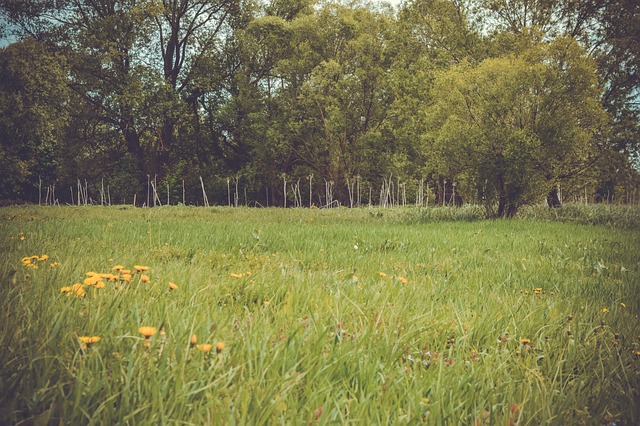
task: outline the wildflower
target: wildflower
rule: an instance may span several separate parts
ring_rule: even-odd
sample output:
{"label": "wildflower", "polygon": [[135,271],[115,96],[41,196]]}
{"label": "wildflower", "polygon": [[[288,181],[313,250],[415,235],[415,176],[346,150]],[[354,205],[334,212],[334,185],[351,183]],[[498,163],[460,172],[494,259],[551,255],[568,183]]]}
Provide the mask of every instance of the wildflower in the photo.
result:
{"label": "wildflower", "polygon": [[543,289],[541,288],[535,288],[533,289],[534,293],[534,294],[538,295],[543,294]]}
{"label": "wildflower", "polygon": [[88,286],[94,285],[101,281],[102,280],[100,276],[90,276],[83,281],[84,284]]}
{"label": "wildflower", "polygon": [[111,268],[112,271],[120,271],[124,269],[124,266],[122,265],[116,265]]}
{"label": "wildflower", "polygon": [[229,272],[229,276],[237,279],[242,278],[243,276],[242,274],[230,273]]}
{"label": "wildflower", "polygon": [[407,284],[408,282],[409,281],[405,278],[401,276],[400,276],[397,278],[398,282],[399,282],[403,284]]}
{"label": "wildflower", "polygon": [[45,261],[49,259],[49,256],[45,254],[41,256],[36,260],[42,261]]}
{"label": "wildflower", "polygon": [[270,301],[266,300],[262,303],[266,306],[268,306],[270,303]]}
{"label": "wildflower", "polygon": [[622,302],[620,302],[620,306],[625,309],[626,309],[626,304]]}
{"label": "wildflower", "polygon": [[100,289],[104,288],[105,286],[104,282],[102,281],[98,281],[95,286],[95,288]]}
{"label": "wildflower", "polygon": [[633,354],[634,358],[638,359],[639,357],[640,359],[640,351],[634,351]]}
{"label": "wildflower", "polygon": [[90,348],[91,345],[100,341],[102,339],[98,336],[79,336],[79,339],[81,343],[83,348],[86,349]]}
{"label": "wildflower", "polygon": [[132,277],[132,275],[130,274],[123,274],[121,278],[122,281],[130,282]]}
{"label": "wildflower", "polygon": [[76,283],[71,286],[63,287],[62,287],[60,291],[68,297],[72,295],[77,298],[85,296],[86,292],[83,287],[81,283]]}
{"label": "wildflower", "polygon": [[220,353],[224,348],[225,346],[224,342],[221,341],[217,343],[216,348],[216,353]]}
{"label": "wildflower", "polygon": [[106,279],[110,281],[115,281],[119,278],[117,277],[119,276],[109,273],[105,274],[100,274],[101,278]]}
{"label": "wildflower", "polygon": [[144,274],[143,273],[140,277],[140,281],[144,283],[149,283],[150,281],[150,279],[148,275]]}
{"label": "wildflower", "polygon": [[138,265],[134,265],[134,270],[135,268],[136,272],[143,272],[149,270],[149,267],[147,266]]}
{"label": "wildflower", "polygon": [[139,328],[139,332],[147,339],[156,334],[157,330],[157,328],[148,326],[143,326]]}
{"label": "wildflower", "polygon": [[130,274],[132,273],[131,270],[125,269],[123,269],[119,271],[122,274]]}
{"label": "wildflower", "polygon": [[54,262],[50,264],[50,268],[57,268],[55,267],[59,266],[60,263],[56,261],[54,261]]}
{"label": "wildflower", "polygon": [[531,342],[531,340],[529,339],[520,339],[521,344],[525,345],[525,346],[530,344]]}
{"label": "wildflower", "polygon": [[174,290],[178,289],[178,287],[175,283],[171,282],[169,282],[168,285],[170,290]]}
{"label": "wildflower", "polygon": [[207,353],[212,349],[213,345],[211,344],[198,344],[197,346],[196,344],[196,349],[197,349],[205,353]]}
{"label": "wildflower", "polygon": [[194,347],[195,346],[197,342],[197,338],[196,334],[192,334],[192,335],[190,339],[190,347]]}
{"label": "wildflower", "polygon": [[387,274],[383,272],[380,272],[378,273],[381,278],[383,278],[387,277]]}
{"label": "wildflower", "polygon": [[21,235],[20,238],[21,241],[24,241],[25,239],[24,235]]}
{"label": "wildflower", "polygon": [[608,308],[604,307],[606,308],[602,308],[601,311],[603,313],[607,313],[609,312]]}

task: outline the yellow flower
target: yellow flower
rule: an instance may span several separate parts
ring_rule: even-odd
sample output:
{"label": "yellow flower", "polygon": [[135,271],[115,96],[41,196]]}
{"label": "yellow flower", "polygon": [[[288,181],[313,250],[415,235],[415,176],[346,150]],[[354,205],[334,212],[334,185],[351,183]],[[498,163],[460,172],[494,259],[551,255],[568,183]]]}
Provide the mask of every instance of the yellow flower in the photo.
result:
{"label": "yellow flower", "polygon": [[124,266],[122,265],[116,265],[111,268],[112,271],[120,271],[124,269]]}
{"label": "yellow flower", "polygon": [[622,302],[620,302],[620,305],[621,307],[626,309],[626,304]]}
{"label": "yellow flower", "polygon": [[174,290],[178,289],[178,287],[175,283],[171,282],[169,282],[168,285],[170,290]]}
{"label": "yellow flower", "polygon": [[93,271],[89,271],[88,273],[87,271],[85,275],[88,277],[98,277],[101,275],[98,273]]}
{"label": "yellow flower", "polygon": [[606,308],[602,308],[601,311],[602,313],[606,313],[609,312],[608,308],[604,307]]}
{"label": "yellow flower", "polygon": [[131,270],[125,269],[123,269],[119,271],[121,274],[131,274]]}
{"label": "yellow flower", "polygon": [[225,346],[224,342],[221,341],[217,343],[216,348],[216,352],[219,353],[223,350]]}
{"label": "yellow flower", "polygon": [[378,273],[381,278],[383,278],[387,277],[387,274],[383,272],[380,272]]}
{"label": "yellow flower", "polygon": [[95,288],[100,289],[104,288],[105,286],[104,282],[102,281],[98,281],[95,286]]}
{"label": "yellow flower", "polygon": [[54,262],[50,264],[50,268],[54,268],[58,266],[59,266],[60,263],[56,261],[54,261]]}
{"label": "yellow flower", "polygon": [[197,338],[196,334],[193,334],[190,339],[190,347],[194,347],[195,346],[197,342]]}
{"label": "yellow flower", "polygon": [[123,281],[130,282],[132,277],[132,275],[130,274],[123,274],[121,278]]}
{"label": "yellow flower", "polygon": [[112,281],[116,281],[118,278],[119,277],[115,275],[110,273],[105,273],[107,274],[100,274],[101,278],[106,279]]}
{"label": "yellow flower", "polygon": [[81,343],[83,348],[90,348],[91,345],[100,341],[102,339],[98,336],[79,336],[79,339]]}
{"label": "yellow flower", "polygon": [[232,278],[236,278],[238,279],[243,277],[243,275],[242,274],[230,273],[229,272],[229,276],[234,277]]}
{"label": "yellow flower", "polygon": [[139,332],[147,339],[156,334],[157,330],[157,328],[148,326],[143,326],[139,328]]}
{"label": "yellow flower", "polygon": [[405,278],[401,276],[400,276],[397,278],[399,282],[403,284],[407,284],[408,282],[409,281]]}
{"label": "yellow flower", "polygon": [[45,261],[49,259],[49,256],[45,254],[41,256],[37,259],[40,261]]}
{"label": "yellow flower", "polygon": [[85,285],[89,286],[97,284],[99,282],[101,282],[101,277],[99,276],[90,276],[83,281]]}
{"label": "yellow flower", "polygon": [[149,267],[147,266],[138,265],[134,265],[134,269],[138,272],[141,272],[149,270]]}
{"label": "yellow flower", "polygon": [[527,345],[531,343],[531,340],[529,339],[520,339],[521,344],[526,345]]}
{"label": "yellow flower", "polygon": [[266,306],[268,306],[270,303],[270,301],[266,300],[262,303]]}
{"label": "yellow flower", "polygon": [[199,344],[195,346],[197,349],[205,353],[207,353],[211,350],[213,346],[210,344]]}
{"label": "yellow flower", "polygon": [[76,298],[85,296],[86,292],[83,287],[81,283],[76,283],[71,286],[63,287],[60,289],[61,293],[66,294],[67,298],[73,294]]}
{"label": "yellow flower", "polygon": [[149,283],[150,281],[150,279],[148,275],[144,274],[143,273],[140,277],[141,282],[145,283]]}

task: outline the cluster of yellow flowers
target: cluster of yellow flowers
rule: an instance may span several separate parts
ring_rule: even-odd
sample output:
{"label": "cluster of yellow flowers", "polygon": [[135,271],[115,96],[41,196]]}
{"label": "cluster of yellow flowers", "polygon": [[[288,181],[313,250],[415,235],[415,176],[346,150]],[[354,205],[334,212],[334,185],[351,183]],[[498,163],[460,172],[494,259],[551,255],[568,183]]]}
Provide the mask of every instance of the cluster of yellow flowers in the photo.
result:
{"label": "cluster of yellow flowers", "polygon": [[[151,283],[151,278],[145,273],[151,268],[143,265],[134,265],[133,269],[127,269],[122,265],[116,265],[111,268],[112,272],[108,273],[100,273],[92,271],[86,272],[86,277],[82,283],[76,283],[69,286],[61,287],[60,292],[68,296],[82,297],[86,295],[86,288],[93,287],[100,289],[105,287],[105,281],[117,283],[130,283],[135,275],[139,275],[139,282],[144,283]],[[168,282],[169,290],[176,290],[178,287],[174,282]]]}
{"label": "cluster of yellow flowers", "polygon": [[[408,283],[408,279],[402,276],[396,276],[398,277],[391,276],[391,279],[395,279],[398,282],[404,285],[405,285]],[[383,279],[387,277],[387,273],[381,271],[377,273],[381,279]]]}
{"label": "cluster of yellow flowers", "polygon": [[[539,287],[537,288],[533,288],[533,293],[531,294],[541,297],[546,294],[546,292],[543,288]],[[531,293],[527,290],[519,290],[520,294],[528,295]],[[553,292],[549,292],[550,296],[555,296],[556,292],[551,291]]]}
{"label": "cluster of yellow flowers", "polygon": [[[23,257],[21,260],[22,266],[29,268],[35,269],[39,269],[37,262],[46,262],[49,258],[48,254],[44,254],[40,256],[35,255],[33,256]],[[56,268],[60,263],[56,261],[48,265],[52,268]]]}
{"label": "cluster of yellow flowers", "polygon": [[[190,339],[190,347],[193,348],[195,347],[196,349],[206,353],[210,352],[214,345],[210,344],[197,344],[197,337],[194,333]],[[221,353],[225,346],[224,342],[220,341],[216,344],[216,353]]]}

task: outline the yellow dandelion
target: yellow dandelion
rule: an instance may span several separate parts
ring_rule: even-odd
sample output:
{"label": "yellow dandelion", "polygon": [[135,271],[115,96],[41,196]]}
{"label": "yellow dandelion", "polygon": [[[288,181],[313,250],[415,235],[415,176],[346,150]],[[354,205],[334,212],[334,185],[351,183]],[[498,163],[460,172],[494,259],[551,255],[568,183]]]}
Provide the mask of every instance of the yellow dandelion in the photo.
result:
{"label": "yellow dandelion", "polygon": [[522,338],[524,339],[520,339],[521,344],[525,345],[529,345],[531,342],[531,340],[530,339]]}
{"label": "yellow dandelion", "polygon": [[79,336],[79,340],[82,344],[83,348],[90,348],[91,345],[100,341],[101,341],[101,337],[97,336]]}
{"label": "yellow dandelion", "polygon": [[175,283],[171,282],[169,282],[168,285],[170,290],[174,290],[178,289],[178,287]]}
{"label": "yellow dandelion", "polygon": [[130,274],[123,274],[121,278],[122,281],[130,282],[132,278],[132,275]]}
{"label": "yellow dandelion", "polygon": [[93,271],[89,271],[84,274],[88,277],[98,277],[101,275],[98,273]]}
{"label": "yellow dandelion", "polygon": [[270,301],[266,300],[262,303],[266,306],[270,305]]}
{"label": "yellow dandelion", "polygon": [[102,281],[98,281],[95,286],[95,288],[100,289],[104,288],[105,286],[104,282]]}
{"label": "yellow dandelion", "polygon": [[144,283],[149,283],[150,281],[150,279],[148,275],[144,274],[143,273],[140,277],[140,281]]}
{"label": "yellow dandelion", "polygon": [[242,274],[230,273],[229,272],[229,276],[237,279],[242,278],[243,276]]}
{"label": "yellow dandelion", "polygon": [[196,349],[197,349],[205,353],[207,353],[212,349],[213,345],[211,344],[198,344],[197,346],[196,344]]}
{"label": "yellow dandelion", "polygon": [[224,342],[221,341],[217,343],[216,348],[216,352],[219,353],[223,350],[225,346]]}
{"label": "yellow dandelion", "polygon": [[45,254],[41,256],[37,259],[40,261],[45,261],[49,259],[49,256]]}
{"label": "yellow dandelion", "polygon": [[378,273],[381,278],[383,278],[387,277],[387,274],[383,272],[380,272]]}
{"label": "yellow dandelion", "polygon": [[131,270],[125,269],[123,269],[119,271],[122,274],[130,274],[132,273]]}
{"label": "yellow dandelion", "polygon": [[141,272],[149,270],[149,268],[148,266],[138,265],[134,265],[134,268],[137,272]]}
{"label": "yellow dandelion", "polygon": [[192,334],[190,340],[190,347],[194,347],[195,346],[197,342],[197,338],[196,334]]}
{"label": "yellow dandelion", "polygon": [[112,271],[120,271],[124,269],[124,266],[122,265],[116,265],[111,268]]}
{"label": "yellow dandelion", "polygon": [[99,282],[101,282],[101,277],[99,276],[90,276],[83,281],[84,284],[88,286],[95,285]]}
{"label": "yellow dandelion", "polygon": [[139,332],[147,339],[156,334],[157,330],[157,328],[155,327],[147,326],[143,326],[139,328]]}
{"label": "yellow dandelion", "polygon": [[609,311],[609,309],[605,307],[606,308],[602,308],[601,311],[603,313],[608,313]]}
{"label": "yellow dandelion", "polygon": [[54,261],[54,262],[50,264],[50,268],[55,268],[60,265],[60,263],[56,261]]}
{"label": "yellow dandelion", "polygon": [[398,282],[399,282],[403,284],[407,284],[408,282],[409,281],[405,278],[401,276],[400,276],[397,278]]}
{"label": "yellow dandelion", "polygon": [[621,302],[620,301],[620,306],[625,309],[627,308],[625,307],[627,307],[625,303]]}

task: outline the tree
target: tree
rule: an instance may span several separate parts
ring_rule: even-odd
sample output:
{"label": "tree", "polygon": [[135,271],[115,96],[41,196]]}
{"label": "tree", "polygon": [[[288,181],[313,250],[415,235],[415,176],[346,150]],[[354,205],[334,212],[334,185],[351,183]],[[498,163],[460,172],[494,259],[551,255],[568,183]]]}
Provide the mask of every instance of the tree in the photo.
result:
{"label": "tree", "polygon": [[61,157],[58,148],[62,142],[65,128],[69,120],[69,93],[66,82],[67,67],[63,57],[51,53],[42,45],[31,38],[0,49],[0,130],[0,199],[9,199],[19,197],[33,200],[34,189],[40,177],[48,184],[54,183],[58,176]]}
{"label": "tree", "polygon": [[595,65],[571,38],[561,38],[549,43],[537,43],[534,36],[530,47],[521,54],[488,59],[475,66],[463,64],[442,72],[436,82],[435,103],[430,113],[434,131],[427,140],[427,148],[436,151],[436,168],[470,179],[474,184],[489,213],[499,217],[512,217],[521,205],[538,199],[557,183],[588,167],[593,160],[599,135],[606,131],[607,116],[600,103],[600,94]]}

